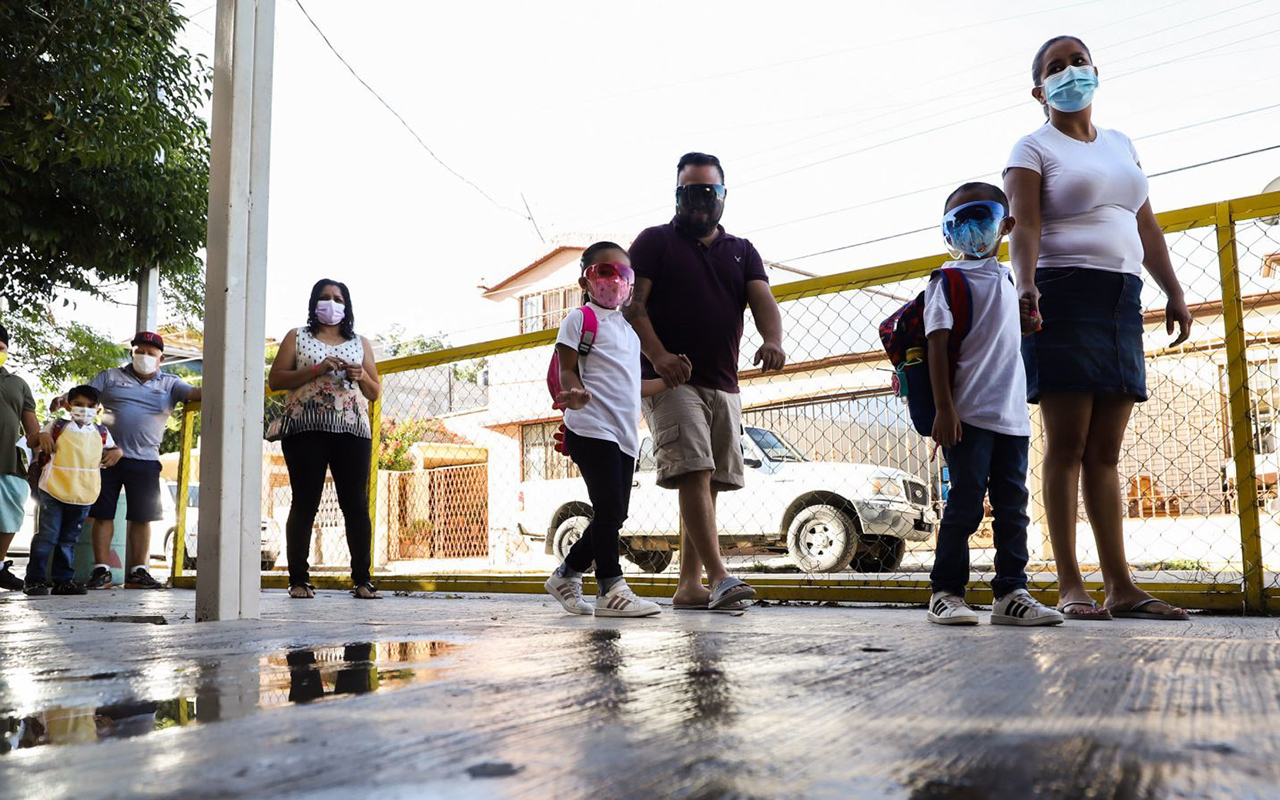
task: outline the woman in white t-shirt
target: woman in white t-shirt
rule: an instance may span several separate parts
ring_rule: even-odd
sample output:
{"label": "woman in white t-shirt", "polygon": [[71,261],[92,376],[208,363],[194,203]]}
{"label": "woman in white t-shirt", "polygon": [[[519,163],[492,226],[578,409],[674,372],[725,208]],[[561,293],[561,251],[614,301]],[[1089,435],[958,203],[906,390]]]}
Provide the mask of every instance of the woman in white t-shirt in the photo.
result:
{"label": "woman in white t-shirt", "polygon": [[[592,520],[559,567],[545,583],[545,588],[571,614],[642,618],[660,613],[659,605],[636,596],[623,579],[619,556],[619,531],[628,514],[639,441],[640,399],[666,388],[662,380],[641,381],[640,340],[620,310],[630,301],[635,283],[628,252],[613,242],[596,242],[582,253],[580,285],[588,297],[585,308],[571,310],[560,326],[556,344],[562,390],[556,400],[556,407],[565,409],[565,446],[586,484],[592,508]],[[594,565],[599,592],[594,607],[582,597],[582,577]],[[585,322],[587,309],[595,319],[594,337]]]}
{"label": "woman in white t-shirt", "polygon": [[[1076,37],[1060,36],[1046,42],[1033,58],[1033,96],[1044,107],[1048,122],[1016,143],[1005,171],[1005,185],[1018,225],[1012,234],[1011,253],[1019,289],[1025,337],[1023,348],[1029,402],[1040,404],[1046,437],[1042,493],[1059,579],[1059,610],[1072,619],[1109,619],[1115,616],[1186,620],[1186,612],[1152,598],[1132,581],[1124,551],[1118,460],[1133,404],[1147,400],[1141,300],[1143,266],[1167,296],[1166,324],[1175,346],[1188,338],[1191,318],[1148,198],[1148,184],[1131,141],[1123,133],[1093,126],[1091,101],[1099,78],[1088,48]],[[1106,592],[1106,604],[1100,608],[1087,595],[1075,552],[1078,486],[1083,482],[1085,506],[1095,534]]]}

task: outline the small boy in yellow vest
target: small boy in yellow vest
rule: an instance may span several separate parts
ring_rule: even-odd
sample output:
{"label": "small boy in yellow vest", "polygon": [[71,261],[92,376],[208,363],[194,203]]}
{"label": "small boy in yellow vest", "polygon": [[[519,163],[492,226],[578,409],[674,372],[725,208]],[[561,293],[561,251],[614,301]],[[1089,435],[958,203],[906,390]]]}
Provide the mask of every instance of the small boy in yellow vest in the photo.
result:
{"label": "small boy in yellow vest", "polygon": [[[39,435],[40,457],[33,466],[33,480],[38,480],[37,489],[40,506],[39,529],[32,542],[24,589],[27,595],[79,595],[87,593],[86,587],[74,580],[74,549],[91,506],[98,497],[101,487],[100,468],[119,460],[121,453],[106,427],[95,422],[99,409],[99,391],[88,385],[74,387],[67,395],[70,418],[52,420]],[[52,553],[51,571],[45,568]]]}

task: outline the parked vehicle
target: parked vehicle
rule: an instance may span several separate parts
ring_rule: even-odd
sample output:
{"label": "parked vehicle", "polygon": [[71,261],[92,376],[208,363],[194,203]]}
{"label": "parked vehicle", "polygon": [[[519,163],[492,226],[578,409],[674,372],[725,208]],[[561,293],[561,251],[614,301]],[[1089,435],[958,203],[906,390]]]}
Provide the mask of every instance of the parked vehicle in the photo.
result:
{"label": "parked vehicle", "polygon": [[[742,439],[746,467],[746,488],[718,495],[721,548],[786,553],[804,572],[836,572],[851,566],[859,572],[887,572],[900,567],[907,541],[924,541],[933,535],[937,521],[925,482],[908,473],[879,465],[812,461],[771,430],[747,426]],[[656,465],[652,438],[643,438],[631,495],[630,514],[622,532],[622,555],[646,571],[661,572],[670,565],[680,537],[677,493],[656,487]],[[545,551],[562,559],[590,521],[591,509],[583,482],[577,478],[524,482],[520,488],[518,526],[524,536],[545,543]]]}
{"label": "parked vehicle", "polygon": [[[185,571],[197,569],[199,533],[199,483],[192,483],[189,487],[185,527],[184,558],[183,565]],[[279,557],[279,549],[284,540],[281,528],[274,519],[264,518],[261,523],[261,552],[260,565],[263,572],[273,569]],[[164,552],[172,564],[175,544],[178,485],[176,482],[165,481],[166,490],[161,493],[166,531],[164,538]]]}

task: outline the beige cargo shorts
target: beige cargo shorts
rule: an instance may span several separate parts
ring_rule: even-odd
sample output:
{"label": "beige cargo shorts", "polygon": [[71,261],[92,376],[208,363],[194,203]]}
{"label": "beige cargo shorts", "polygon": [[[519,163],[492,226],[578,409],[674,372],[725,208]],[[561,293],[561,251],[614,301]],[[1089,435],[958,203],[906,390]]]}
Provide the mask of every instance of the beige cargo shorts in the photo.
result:
{"label": "beige cargo shorts", "polygon": [[643,412],[653,439],[657,470],[657,484],[662,488],[673,489],[678,487],[681,477],[689,473],[711,471],[712,488],[719,491],[732,491],[744,487],[744,465],[741,438],[741,399],[739,394],[685,384],[642,400]]}

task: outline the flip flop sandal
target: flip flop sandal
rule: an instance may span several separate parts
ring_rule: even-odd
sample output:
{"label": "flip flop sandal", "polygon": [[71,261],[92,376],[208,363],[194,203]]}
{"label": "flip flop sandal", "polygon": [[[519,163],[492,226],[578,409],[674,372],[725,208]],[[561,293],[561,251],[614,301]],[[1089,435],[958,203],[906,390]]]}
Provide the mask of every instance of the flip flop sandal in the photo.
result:
{"label": "flip flop sandal", "polygon": [[[1183,609],[1180,614],[1162,614],[1154,612],[1142,611],[1140,609],[1153,603],[1159,603],[1166,602],[1155,598],[1149,598],[1135,604],[1124,610],[1108,609],[1113,616],[1119,618],[1170,621],[1189,621],[1190,615]],[[1171,608],[1175,608],[1171,604],[1165,603]]]}
{"label": "flip flop sandal", "polygon": [[[1086,601],[1068,601],[1057,606],[1056,610],[1063,614],[1065,619],[1074,620],[1097,621],[1109,621],[1113,619],[1112,613],[1098,604],[1095,600]],[[1087,606],[1092,609],[1092,613],[1070,612],[1066,610],[1073,606]]]}
{"label": "flip flop sandal", "polygon": [[709,610],[717,610],[738,602],[751,599],[756,596],[756,591],[742,580],[734,577],[727,577],[713,588],[711,598],[707,605]]}
{"label": "flip flop sandal", "polygon": [[740,616],[745,613],[750,604],[746,601],[737,601],[714,609],[705,604],[673,604],[673,609],[677,611],[696,611],[727,614],[734,616]]}
{"label": "flip flop sandal", "polygon": [[292,585],[289,588],[289,596],[293,599],[314,599],[315,595],[314,586],[308,583],[304,584]]}

